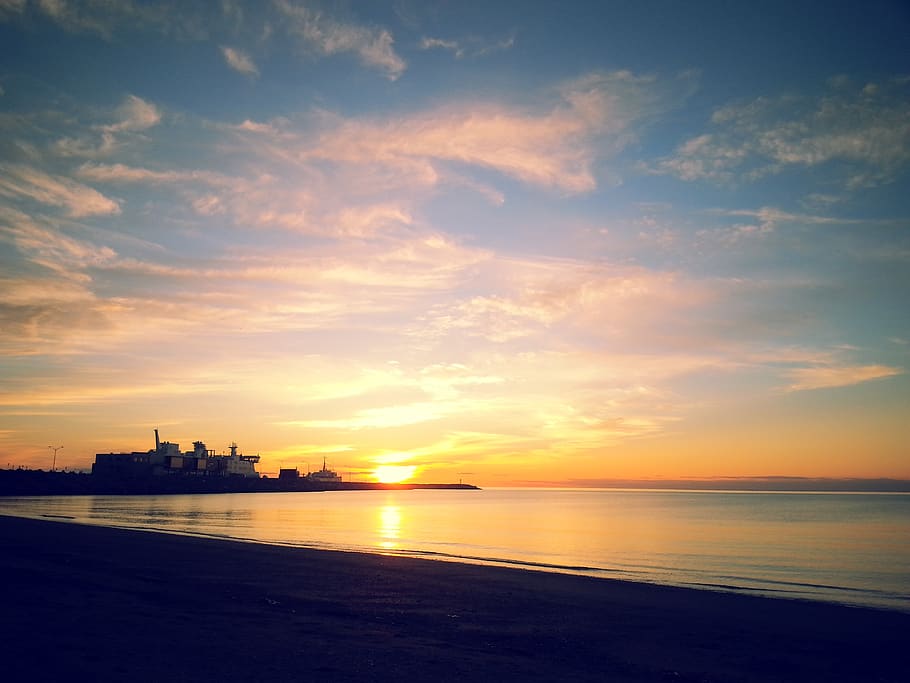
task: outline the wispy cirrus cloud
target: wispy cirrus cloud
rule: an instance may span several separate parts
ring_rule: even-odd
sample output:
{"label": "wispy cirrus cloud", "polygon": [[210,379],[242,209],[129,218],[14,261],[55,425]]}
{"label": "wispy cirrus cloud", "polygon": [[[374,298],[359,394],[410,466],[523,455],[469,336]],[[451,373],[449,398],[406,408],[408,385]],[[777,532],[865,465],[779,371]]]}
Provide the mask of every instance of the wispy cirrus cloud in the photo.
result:
{"label": "wispy cirrus cloud", "polygon": [[49,206],[63,208],[68,216],[75,218],[104,215],[115,215],[121,212],[120,204],[92,188],[62,176],[50,174],[30,166],[9,164],[0,164],[0,195],[12,199],[33,201]]}
{"label": "wispy cirrus cloud", "polygon": [[732,104],[715,111],[711,119],[714,130],[692,138],[680,145],[674,154],[659,160],[650,167],[651,172],[675,175],[686,181],[707,180],[719,182],[750,181],[794,167],[820,167],[839,162],[846,167],[839,174],[840,181],[848,190],[891,182],[910,160],[910,101],[905,80],[898,79],[887,83],[870,83],[861,88],[852,87],[849,83],[834,82],[825,94],[815,98],[804,96],[763,97],[744,104]]}
{"label": "wispy cirrus cloud", "polygon": [[53,143],[52,150],[57,154],[64,157],[101,158],[112,156],[128,141],[143,140],[145,132],[159,124],[162,119],[162,113],[157,106],[135,95],[127,95],[121,103],[111,114],[113,122],[96,124],[84,127],[74,136],[62,137]]}
{"label": "wispy cirrus cloud", "polygon": [[389,30],[357,24],[342,22],[302,5],[293,3],[288,0],[276,0],[275,6],[285,19],[288,32],[302,39],[303,47],[325,56],[329,56],[342,53],[355,53],[365,65],[382,71],[389,80],[397,80],[406,69],[406,63],[394,50],[394,40]]}
{"label": "wispy cirrus cloud", "polygon": [[766,206],[755,209],[710,209],[705,212],[710,215],[724,217],[738,222],[731,226],[699,229],[696,233],[696,241],[702,245],[711,243],[729,247],[770,237],[783,226],[831,226],[870,225],[876,222],[815,214],[788,212],[775,207]]}
{"label": "wispy cirrus cloud", "polygon": [[15,210],[0,208],[0,236],[17,248],[17,250],[33,263],[40,265],[54,272],[56,276],[71,280],[84,282],[90,280],[85,273],[87,268],[98,266],[109,261],[116,256],[116,251],[106,246],[100,246],[68,236],[59,230],[53,220],[35,218]]}

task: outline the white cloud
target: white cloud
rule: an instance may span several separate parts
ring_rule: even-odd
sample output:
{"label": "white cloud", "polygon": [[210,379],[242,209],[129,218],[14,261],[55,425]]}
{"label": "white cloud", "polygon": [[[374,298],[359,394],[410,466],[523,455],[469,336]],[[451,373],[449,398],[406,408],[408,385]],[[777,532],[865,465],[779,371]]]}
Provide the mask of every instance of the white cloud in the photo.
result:
{"label": "white cloud", "polygon": [[221,51],[226,63],[234,70],[242,74],[252,76],[258,76],[259,72],[258,68],[249,56],[243,52],[227,46],[222,46]]}
{"label": "white cloud", "polygon": [[325,56],[349,52],[356,54],[365,65],[380,70],[391,80],[399,78],[406,68],[406,62],[394,51],[392,35],[386,30],[337,21],[309,8],[293,4],[287,0],[276,0],[276,7],[284,14],[289,32],[302,38],[305,46]]}

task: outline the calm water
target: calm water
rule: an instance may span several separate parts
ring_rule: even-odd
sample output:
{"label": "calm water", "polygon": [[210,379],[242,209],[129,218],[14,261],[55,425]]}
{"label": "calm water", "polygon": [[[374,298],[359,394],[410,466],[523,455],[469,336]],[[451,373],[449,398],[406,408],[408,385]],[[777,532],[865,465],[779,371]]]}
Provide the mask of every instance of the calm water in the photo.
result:
{"label": "calm water", "polygon": [[910,494],[834,494],[521,489],[489,489],[480,491],[379,491],[122,497],[92,496],[32,498],[0,498],[0,514],[52,518],[93,524],[239,539],[284,545],[397,554],[522,567],[660,583],[877,606],[910,611]]}

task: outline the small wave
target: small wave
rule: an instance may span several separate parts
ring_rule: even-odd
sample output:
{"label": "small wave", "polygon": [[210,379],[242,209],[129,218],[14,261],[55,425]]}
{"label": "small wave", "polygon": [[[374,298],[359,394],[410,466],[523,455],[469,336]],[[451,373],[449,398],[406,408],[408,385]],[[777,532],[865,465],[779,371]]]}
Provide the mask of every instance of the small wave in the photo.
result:
{"label": "small wave", "polygon": [[[383,553],[401,556],[423,558],[441,558],[459,561],[469,561],[545,569],[572,572],[590,572],[621,573],[620,570],[615,570],[579,565],[564,565],[560,564],[507,558],[489,557],[421,550],[390,550]],[[375,553],[375,548],[370,551]]]}
{"label": "small wave", "polygon": [[[776,586],[782,586],[781,590],[817,589],[829,591],[836,591],[854,593],[866,593],[872,595],[884,595],[888,592],[876,589],[848,586],[843,586],[820,583],[792,581],[759,577],[746,577],[731,575],[719,577],[738,582],[754,582]],[[736,586],[741,586],[741,583],[737,583]],[[766,590],[763,587],[758,590]]]}
{"label": "small wave", "polygon": [[772,588],[761,586],[746,586],[739,584],[731,584],[712,582],[680,582],[679,585],[716,590],[743,593],[768,594],[785,594],[800,595],[799,591],[780,588]]}

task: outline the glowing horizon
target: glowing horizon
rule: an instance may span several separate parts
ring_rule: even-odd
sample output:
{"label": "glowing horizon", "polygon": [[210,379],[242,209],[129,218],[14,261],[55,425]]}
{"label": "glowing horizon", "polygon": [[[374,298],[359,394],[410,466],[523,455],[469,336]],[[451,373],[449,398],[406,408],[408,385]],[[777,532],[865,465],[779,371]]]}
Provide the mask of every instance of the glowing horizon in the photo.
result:
{"label": "glowing horizon", "polygon": [[910,16],[885,0],[863,10],[778,3],[763,9],[574,2],[566,12],[500,3],[487,7],[389,3],[344,9],[315,2],[234,3],[173,8],[153,3],[23,2],[0,4],[0,294],[0,466],[51,467],[47,444],[61,445],[56,468],[88,468],[97,452],[146,450],[154,427],[184,449],[197,438],[219,452],[233,441],[260,457],[262,473],[327,461],[346,478],[534,486],[589,481],[779,476],[910,479],[906,424],[910,418],[910,200],[902,190],[910,180],[910,66],[903,45]]}

